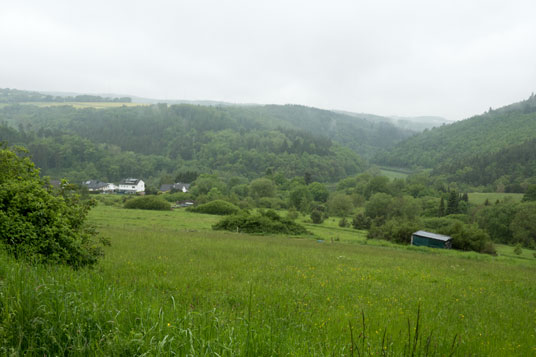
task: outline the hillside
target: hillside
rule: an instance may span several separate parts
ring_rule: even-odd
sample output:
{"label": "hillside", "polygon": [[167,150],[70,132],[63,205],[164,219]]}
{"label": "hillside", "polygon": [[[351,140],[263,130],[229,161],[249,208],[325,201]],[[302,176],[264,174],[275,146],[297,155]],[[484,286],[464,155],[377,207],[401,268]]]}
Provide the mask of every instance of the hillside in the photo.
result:
{"label": "hillside", "polygon": [[420,132],[426,129],[430,129],[434,127],[438,127],[445,124],[453,123],[444,118],[435,116],[429,116],[407,117],[394,116],[390,117],[395,125],[401,128]]}
{"label": "hillside", "polygon": [[451,180],[458,180],[473,185],[491,185],[496,189],[498,184],[517,185],[524,185],[536,175],[533,145],[536,138],[536,96],[532,95],[529,99],[494,110],[490,109],[487,113],[454,123],[429,130],[405,140],[388,151],[377,155],[373,160],[379,164],[401,167],[435,168],[434,173],[446,175]]}
{"label": "hillside", "polygon": [[[159,104],[135,106],[99,105],[95,99],[117,101],[123,98],[72,95],[67,97],[3,88],[0,98],[5,104],[0,107],[0,141],[27,146],[33,158],[44,174],[55,178],[66,177],[75,181],[97,178],[104,180],[116,180],[128,176],[157,178],[174,174],[179,170],[191,170],[199,172],[218,172],[227,176],[238,176],[250,179],[261,176],[268,171],[278,172],[290,177],[314,172],[316,181],[335,181],[362,171],[368,166],[363,158],[370,157],[380,150],[391,147],[414,133],[408,130],[402,130],[389,123],[381,123],[324,110],[295,105],[233,106],[174,104]],[[89,103],[83,106],[68,102],[58,103],[69,98],[84,100]]]}
{"label": "hillside", "polygon": [[178,171],[217,172],[227,176],[238,176],[250,179],[264,175],[269,170],[290,177],[312,173],[317,181],[333,181],[363,171],[367,164],[358,154],[334,142],[325,136],[316,135],[296,128],[289,123],[283,127],[283,122],[251,119],[247,114],[239,116],[236,109],[230,112],[224,108],[183,105],[161,105],[109,108],[99,110],[91,108],[79,109],[69,106],[40,107],[29,105],[11,105],[0,108],[0,141],[26,146],[42,173],[56,178],[65,177],[77,182],[92,178],[114,181],[129,176],[158,179],[166,175],[175,175]]}
{"label": "hillside", "polygon": [[11,103],[9,104],[20,103],[47,102],[52,103],[79,102],[101,102],[124,103],[129,103],[133,101],[130,97],[120,96],[106,96],[82,94],[70,94],[72,95],[41,92],[21,90],[6,88],[0,88],[0,103]]}
{"label": "hillside", "polygon": [[442,125],[451,123],[452,122],[442,117],[434,116],[418,116],[414,117],[392,116],[387,117],[363,113],[356,113],[344,111],[335,111],[339,113],[366,120],[375,123],[385,123],[392,124],[401,129],[416,132],[420,132],[426,129],[430,129],[434,127],[438,127]]}
{"label": "hillside", "polygon": [[[325,110],[297,105],[267,105],[263,106],[231,107],[224,108],[231,116],[246,120],[253,120],[263,125],[267,125],[272,128],[280,126],[293,128],[307,131],[315,135],[325,136],[351,149],[364,157],[369,158],[382,149],[389,148],[414,134],[412,130],[401,129],[390,123],[388,118],[371,115],[356,116]],[[385,121],[379,120],[379,118],[385,119]]]}

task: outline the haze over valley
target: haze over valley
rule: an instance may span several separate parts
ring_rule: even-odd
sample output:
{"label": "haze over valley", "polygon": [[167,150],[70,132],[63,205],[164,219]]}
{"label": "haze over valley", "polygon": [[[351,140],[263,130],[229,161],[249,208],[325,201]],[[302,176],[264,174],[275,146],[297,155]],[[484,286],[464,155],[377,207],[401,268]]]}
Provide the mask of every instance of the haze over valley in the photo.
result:
{"label": "haze over valley", "polygon": [[535,355],[536,305],[536,51],[535,2],[526,0],[498,1],[273,1],[264,3],[247,1],[59,1],[51,2],[3,1],[0,11],[0,355],[193,356],[527,356]]}

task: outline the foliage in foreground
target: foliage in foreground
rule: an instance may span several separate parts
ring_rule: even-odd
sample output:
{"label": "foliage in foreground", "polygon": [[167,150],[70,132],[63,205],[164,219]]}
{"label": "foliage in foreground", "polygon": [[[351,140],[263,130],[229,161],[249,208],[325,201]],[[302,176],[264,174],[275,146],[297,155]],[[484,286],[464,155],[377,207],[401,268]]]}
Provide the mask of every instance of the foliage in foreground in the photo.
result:
{"label": "foliage in foreground", "polygon": [[73,192],[73,187],[63,182],[59,191],[55,190],[44,180],[39,177],[39,173],[30,159],[26,157],[23,149],[11,149],[0,146],[0,242],[8,252],[19,258],[23,258],[36,263],[42,262],[67,264],[76,267],[95,263],[97,259],[102,253],[101,247],[93,240],[97,232],[86,225],[86,217],[92,205],[92,201],[81,201],[78,195]]}
{"label": "foliage in foreground", "polygon": [[194,207],[190,207],[186,209],[189,211],[200,213],[219,215],[229,215],[237,213],[240,211],[240,208],[233,204],[229,202],[221,200],[216,200]]}
{"label": "foliage in foreground", "polygon": [[[254,355],[275,355],[291,353],[294,341],[285,339],[285,330],[281,329],[270,332],[271,338],[265,338],[266,328],[253,309],[257,306],[252,287],[243,301],[241,316],[229,321],[222,312],[216,309],[201,311],[186,309],[177,304],[173,295],[159,307],[143,305],[147,298],[123,287],[107,288],[107,282],[101,275],[91,271],[82,272],[74,281],[69,270],[48,271],[44,266],[29,267],[23,263],[12,261],[0,250],[0,275],[6,276],[5,283],[0,286],[0,295],[4,297],[0,322],[0,354],[7,355],[20,353],[42,355],[94,354],[113,355],[188,355],[225,354],[249,356]],[[428,326],[423,326],[419,307],[415,318],[408,319],[407,338],[398,340],[386,326],[382,331],[381,341],[364,312],[350,319],[339,348],[344,353],[362,355],[418,354],[433,355],[439,353],[438,342],[446,347],[445,341],[435,336]],[[458,350],[458,336],[454,335],[449,349],[451,354]],[[88,303],[88,295],[100,294],[101,290],[108,290],[105,295]]]}
{"label": "foliage in foreground", "polygon": [[262,211],[257,214],[251,214],[246,212],[242,212],[238,214],[226,217],[211,227],[215,230],[226,230],[235,232],[252,233],[265,233],[278,234],[299,235],[308,233],[305,227],[287,218],[282,217],[272,210]]}
{"label": "foliage in foreground", "polygon": [[172,205],[168,202],[163,200],[158,197],[150,195],[151,196],[147,196],[137,197],[132,199],[125,202],[124,207],[130,209],[135,209],[156,210],[170,210]]}
{"label": "foliage in foreground", "polygon": [[[513,355],[528,356],[534,354],[534,331],[527,327],[533,326],[535,314],[534,260],[503,259],[479,254],[373,245],[369,244],[319,243],[311,239],[294,239],[210,231],[210,225],[217,217],[178,210],[165,212],[126,210],[100,205],[89,215],[114,242],[97,269],[73,271],[65,267],[29,266],[0,254],[0,310],[0,355],[152,355],[291,356],[382,356],[464,356]],[[179,229],[186,222],[198,231]]]}

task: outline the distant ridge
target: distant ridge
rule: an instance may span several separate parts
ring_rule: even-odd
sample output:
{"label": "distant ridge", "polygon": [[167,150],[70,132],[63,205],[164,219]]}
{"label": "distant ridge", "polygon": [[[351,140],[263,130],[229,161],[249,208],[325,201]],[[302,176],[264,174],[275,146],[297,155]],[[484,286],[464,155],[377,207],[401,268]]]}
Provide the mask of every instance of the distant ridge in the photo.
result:
{"label": "distant ridge", "polygon": [[473,117],[429,130],[403,141],[387,151],[376,156],[373,161],[380,164],[400,167],[417,168],[434,168],[433,174],[444,175],[452,181],[463,182],[473,185],[492,185],[496,189],[503,187],[525,186],[532,182],[536,183],[536,149],[534,145],[536,137],[536,97],[533,93],[528,99],[487,112]]}

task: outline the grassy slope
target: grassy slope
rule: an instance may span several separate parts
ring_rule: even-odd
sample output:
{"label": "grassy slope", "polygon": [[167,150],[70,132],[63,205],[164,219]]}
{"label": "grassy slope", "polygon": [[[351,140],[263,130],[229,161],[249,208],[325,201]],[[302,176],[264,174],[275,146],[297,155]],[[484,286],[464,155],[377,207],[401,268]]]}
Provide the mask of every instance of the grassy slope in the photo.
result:
{"label": "grassy slope", "polygon": [[[431,335],[429,350],[442,355],[448,354],[456,337],[454,355],[530,355],[535,353],[536,284],[533,278],[536,271],[536,260],[507,258],[502,261],[486,256],[449,252],[444,254],[430,251],[337,242],[318,243],[315,239],[247,235],[211,231],[209,226],[220,218],[181,211],[159,212],[127,210],[101,205],[91,212],[91,219],[112,242],[103,261],[93,270],[73,272],[65,268],[29,268],[0,256],[2,319],[0,338],[11,335],[22,349],[41,354],[64,354],[66,346],[71,346],[70,353],[83,354],[87,349],[105,354],[167,354],[172,350],[179,354],[262,355],[331,355],[350,354],[350,322],[356,348],[363,352],[369,343],[378,354],[385,330],[384,346],[397,355],[407,352],[409,318],[413,342],[417,307],[421,305],[418,351],[425,352],[427,337]],[[323,228],[317,228],[316,233],[326,239],[335,231],[334,222],[328,221]],[[365,316],[365,337],[363,341],[361,318],[362,311]],[[340,228],[349,238],[353,231]],[[358,231],[356,242],[362,241]]]}

